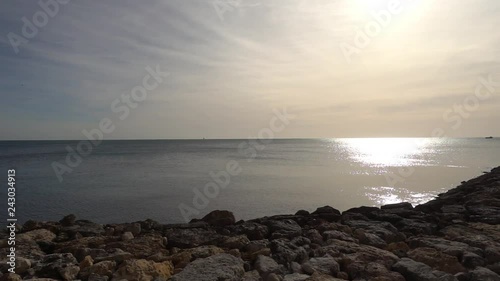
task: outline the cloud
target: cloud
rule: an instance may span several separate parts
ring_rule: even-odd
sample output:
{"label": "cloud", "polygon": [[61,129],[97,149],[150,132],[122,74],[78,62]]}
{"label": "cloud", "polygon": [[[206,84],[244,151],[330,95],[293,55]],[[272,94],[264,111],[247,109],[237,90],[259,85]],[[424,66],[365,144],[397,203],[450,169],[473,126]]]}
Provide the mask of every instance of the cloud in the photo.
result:
{"label": "cloud", "polygon": [[[220,19],[211,1],[154,1],[140,2],[129,0],[91,1],[71,1],[27,44],[21,45],[19,55],[14,53],[6,37],[9,32],[21,33],[23,15],[29,18],[39,9],[37,2],[8,0],[0,2],[0,117],[19,121],[19,126],[3,126],[0,139],[33,138],[81,138],[79,132],[111,114],[110,103],[141,82],[146,66],[160,65],[171,73],[169,80],[151,94],[130,119],[122,123],[111,138],[141,138],[226,137],[242,138],[263,126],[275,107],[290,107],[299,113],[295,127],[291,126],[282,136],[328,136],[332,130],[341,136],[354,134],[353,130],[346,130],[338,118],[351,126],[360,128],[360,134],[377,134],[366,123],[365,117],[381,125],[389,116],[402,122],[388,128],[374,126],[387,133],[406,135],[408,124],[417,124],[424,129],[439,110],[473,89],[478,76],[498,69],[500,36],[493,29],[500,21],[494,12],[500,4],[492,0],[486,0],[468,4],[432,2],[405,12],[366,48],[351,65],[347,64],[339,48],[339,43],[353,40],[357,29],[372,19],[370,13],[373,7],[363,6],[362,1],[242,0],[242,5],[228,12]],[[494,108],[485,106],[481,115],[491,113]],[[474,132],[464,130],[463,136]]]}

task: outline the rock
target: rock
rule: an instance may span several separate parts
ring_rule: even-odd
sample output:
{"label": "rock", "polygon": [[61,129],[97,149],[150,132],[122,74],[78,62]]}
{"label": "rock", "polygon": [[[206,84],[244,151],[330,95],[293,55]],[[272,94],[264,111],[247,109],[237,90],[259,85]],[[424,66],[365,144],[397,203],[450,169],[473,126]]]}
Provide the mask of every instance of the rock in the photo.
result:
{"label": "rock", "polygon": [[262,249],[267,248],[270,246],[270,242],[266,239],[262,240],[257,240],[251,241],[245,246],[244,251],[250,252],[250,253],[258,251]]}
{"label": "rock", "polygon": [[126,232],[130,232],[134,235],[132,236],[137,236],[141,233],[142,229],[141,224],[139,223],[133,223],[132,224],[128,224],[125,226],[125,230]]}
{"label": "rock", "polygon": [[359,243],[368,245],[383,249],[387,246],[387,244],[383,239],[376,235],[371,233],[365,232],[365,231],[361,229],[357,229],[354,231],[354,235],[359,241]]}
{"label": "rock", "polygon": [[342,279],[335,278],[329,275],[326,275],[318,273],[314,273],[310,278],[306,279],[306,281],[345,281]]}
{"label": "rock", "polygon": [[273,259],[277,261],[278,263],[283,265],[287,265],[291,262],[295,261],[301,263],[307,260],[308,256],[307,251],[303,247],[297,246],[292,243],[286,239],[276,239],[271,242],[271,247],[272,255]]}
{"label": "rock", "polygon": [[81,234],[84,237],[97,236],[105,233],[104,227],[100,224],[97,224],[89,221],[83,220],[76,220],[73,225],[69,226],[62,227],[62,231],[67,232],[70,236],[74,236],[77,233]]}
{"label": "rock", "polygon": [[245,273],[241,281],[262,281],[262,279],[259,274],[256,270],[251,271],[245,272]]}
{"label": "rock", "polygon": [[485,265],[485,259],[482,257],[476,254],[468,252],[467,252],[462,255],[461,262],[465,267],[470,268],[474,268]]}
{"label": "rock", "polygon": [[354,238],[350,235],[344,232],[336,230],[329,230],[322,233],[325,241],[332,239],[336,239],[351,242],[357,242],[355,238]]}
{"label": "rock", "polygon": [[340,211],[332,207],[328,206],[324,206],[319,208],[311,214],[328,221],[333,222],[333,221],[337,221],[340,219],[341,215]]}
{"label": "rock", "polygon": [[21,281],[22,279],[20,275],[12,273],[8,273],[3,276],[0,277],[0,281]]}
{"label": "rock", "polygon": [[343,215],[346,213],[354,213],[361,214],[365,215],[370,213],[379,211],[380,209],[376,207],[361,206],[361,207],[352,208],[345,211],[341,214]]}
{"label": "rock", "polygon": [[242,257],[241,252],[237,249],[232,249],[228,251],[227,252],[227,253],[237,258],[241,258]]}
{"label": "rock", "polygon": [[16,270],[15,270],[17,274],[23,274],[27,272],[31,267],[31,261],[28,259],[21,257],[17,257],[16,260]]}
{"label": "rock", "polygon": [[167,236],[169,243],[169,247],[187,248],[191,248],[209,244],[217,244],[223,238],[221,235],[217,234],[215,230],[211,229],[205,229],[196,228],[192,229],[172,229],[167,231]]}
{"label": "rock", "polygon": [[500,261],[499,263],[491,264],[487,266],[487,268],[496,273],[500,275]]}
{"label": "rock", "polygon": [[113,273],[115,270],[117,263],[114,261],[103,261],[96,263],[88,267],[82,268],[81,269],[80,275],[83,279],[88,278],[93,275],[96,276],[104,276],[111,277]]}
{"label": "rock", "polygon": [[219,254],[224,253],[224,250],[218,247],[212,245],[208,245],[206,246],[202,246],[187,250],[189,253],[190,251],[191,256],[196,259],[201,258],[206,258],[215,255]]}
{"label": "rock", "polygon": [[[113,249],[110,251],[105,255],[100,255],[95,258],[95,262],[99,262],[108,260],[113,261],[117,261],[115,262],[120,263],[126,260],[130,259],[134,257],[134,255],[128,252],[126,252],[121,249],[117,248],[118,249]],[[161,255],[161,252],[157,253]]]}
{"label": "rock", "polygon": [[440,252],[434,248],[420,247],[422,248],[417,248],[408,252],[408,257],[418,262],[421,262],[437,270],[449,273],[454,274],[465,271],[465,269],[460,263],[456,257]]}
{"label": "rock", "polygon": [[205,216],[202,220],[203,221],[215,226],[224,226],[231,225],[235,223],[235,218],[233,213],[229,211],[225,211],[218,210],[214,211],[213,211]]}
{"label": "rock", "polygon": [[259,223],[253,222],[245,222],[243,223],[229,226],[228,229],[234,233],[240,235],[244,234],[245,235],[251,240],[260,240],[268,238],[269,232],[269,231],[268,227]]}
{"label": "rock", "polygon": [[334,214],[341,215],[340,211],[330,206],[324,206],[319,208],[311,214]]}
{"label": "rock", "polygon": [[72,254],[68,253],[62,254],[52,254],[44,256],[41,261],[36,264],[33,268],[33,270],[38,277],[52,278],[56,279],[73,280],[74,279],[64,279],[72,276],[75,272],[78,273],[79,269],[76,258]]}
{"label": "rock", "polygon": [[417,237],[409,239],[409,246],[412,248],[424,247],[433,248],[443,253],[454,256],[460,257],[467,252],[471,252],[479,255],[483,255],[483,251],[479,248],[470,246],[465,243],[447,240],[443,238],[433,237]]}
{"label": "rock", "polygon": [[63,280],[69,280],[67,281],[74,280],[75,280],[80,270],[80,267],[76,265],[66,265],[68,266],[64,266],[58,269],[59,273]]}
{"label": "rock", "polygon": [[301,210],[297,211],[295,215],[298,216],[309,216],[310,214],[308,211],[304,210]]}
{"label": "rock", "polygon": [[500,281],[500,276],[494,272],[486,268],[482,267],[478,267],[469,273],[469,280],[472,281]]}
{"label": "rock", "polygon": [[291,274],[285,275],[283,281],[303,281],[307,280],[310,276],[308,275],[297,273],[293,273],[295,274]]}
{"label": "rock", "polygon": [[134,234],[133,236],[132,232],[126,232],[122,234],[121,239],[123,241],[129,241],[133,239],[134,239]]}
{"label": "rock", "polygon": [[402,274],[407,280],[422,281],[459,281],[452,275],[444,273],[436,272],[429,266],[423,263],[414,261],[414,260],[407,258],[403,258],[394,265],[392,269]]}
{"label": "rock", "polygon": [[412,210],[413,208],[412,204],[408,202],[400,202],[402,203],[390,204],[389,204],[381,206],[382,211],[383,210],[394,209],[399,209]]}
{"label": "rock", "polygon": [[113,274],[112,280],[127,280],[148,281],[153,280],[156,278],[162,278],[166,279],[170,278],[173,272],[173,266],[171,262],[167,261],[160,263],[159,263],[142,259],[138,260],[128,260],[122,263],[119,267]]}
{"label": "rock", "polygon": [[276,274],[274,273],[272,273],[268,275],[267,276],[264,280],[267,281],[281,281],[282,278]]}
{"label": "rock", "polygon": [[64,217],[64,218],[59,221],[62,226],[70,226],[74,225],[76,220],[76,216],[73,214],[71,214]]}
{"label": "rock", "polygon": [[378,236],[387,243],[398,242],[404,240],[404,235],[400,234],[397,228],[390,223],[386,222],[371,221],[357,220],[352,220],[344,222],[354,230],[359,229],[363,230],[367,233],[370,233]]}
{"label": "rock", "polygon": [[240,236],[230,237],[226,238],[220,245],[221,247],[231,249],[241,249],[245,247],[246,245],[250,243],[250,241],[247,237],[246,235],[238,235]]}
{"label": "rock", "polygon": [[[142,235],[131,240],[125,241],[113,242],[107,243],[104,247],[107,251],[112,252],[116,251],[116,249],[120,249],[130,254],[137,259],[143,259],[150,256],[154,254],[160,253],[164,254],[168,253],[168,251],[163,243],[164,240],[162,234],[149,234],[145,235]],[[184,239],[189,239],[189,237],[185,237]],[[105,255],[106,257],[109,253]]]}
{"label": "rock", "polygon": [[278,273],[279,271],[279,265],[276,261],[269,257],[261,255],[260,254],[257,258],[254,266],[257,271],[264,277],[272,273]]}
{"label": "rock", "polygon": [[306,273],[307,273],[311,275],[315,273],[316,272],[329,275],[336,275],[340,270],[339,264],[336,262],[334,258],[328,255],[324,257],[312,258],[307,262],[303,264],[302,265],[302,270]]}
{"label": "rock", "polygon": [[269,228],[270,232],[273,239],[284,238],[291,238],[296,237],[302,234],[302,228],[294,220],[288,219],[284,219],[286,220],[270,220],[265,222],[265,223]]}
{"label": "rock", "polygon": [[181,272],[175,275],[171,279],[171,281],[218,281],[222,280],[229,281],[240,281],[245,273],[242,260],[227,254],[222,254],[213,256],[203,259],[198,259],[191,263]]}
{"label": "rock", "polygon": [[407,253],[410,249],[406,242],[395,242],[387,245],[385,249],[393,253],[399,257],[407,257]]}
{"label": "rock", "polygon": [[88,281],[108,281],[109,279],[109,277],[107,276],[101,276],[93,274],[91,274],[88,279]]}
{"label": "rock", "polygon": [[85,256],[85,258],[81,261],[79,265],[81,270],[87,269],[88,268],[94,264],[94,261],[91,256]]}
{"label": "rock", "polygon": [[364,245],[338,240],[331,240],[329,245],[322,247],[325,252],[337,253],[337,255],[342,255],[343,257],[342,263],[344,267],[348,267],[350,264],[359,263],[367,264],[376,260],[376,261],[384,266],[389,269],[395,263],[400,259],[391,252],[377,248],[372,246]]}
{"label": "rock", "polygon": [[[347,275],[346,279],[361,280],[382,280],[401,281],[405,281],[405,278],[400,274],[396,272],[391,271],[383,265],[376,262],[372,262],[364,263],[366,262],[353,261],[352,263],[347,265],[345,269],[347,270]],[[340,278],[340,273],[336,275]]]}
{"label": "rock", "polygon": [[37,229],[31,231],[19,234],[18,234],[16,238],[19,243],[25,243],[29,241],[33,241],[38,243],[41,242],[51,242],[56,238],[56,234],[48,230],[44,229]]}

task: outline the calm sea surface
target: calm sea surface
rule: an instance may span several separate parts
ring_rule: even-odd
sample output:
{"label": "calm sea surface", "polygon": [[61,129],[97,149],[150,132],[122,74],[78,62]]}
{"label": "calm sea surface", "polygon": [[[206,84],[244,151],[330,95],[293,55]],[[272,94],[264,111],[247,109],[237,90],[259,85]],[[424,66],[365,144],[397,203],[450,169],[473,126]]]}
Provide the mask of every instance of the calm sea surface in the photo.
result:
{"label": "calm sea surface", "polygon": [[[268,215],[294,213],[299,209],[314,210],[319,206],[330,205],[341,210],[362,205],[377,205],[405,201],[417,204],[431,199],[436,195],[486,171],[500,165],[500,139],[401,139],[310,139],[276,140],[264,145],[257,144],[258,149],[250,148],[246,140],[207,140],[105,141],[93,149],[90,155],[82,157],[81,163],[63,175],[60,183],[52,166],[55,161],[66,165],[67,146],[76,149],[77,141],[0,141],[0,178],[4,183],[0,193],[3,202],[7,202],[7,170],[15,167],[17,184],[16,210],[18,219],[22,222],[29,219],[42,220],[57,220],[72,212],[80,218],[103,223],[136,221],[150,218],[167,223],[183,222],[184,218],[179,208],[180,204],[200,213],[195,217],[200,217],[214,209],[232,210],[238,219],[248,219]],[[241,167],[239,173],[229,178],[229,184],[224,188],[219,188],[217,196],[213,196],[214,179],[209,174],[226,171],[228,163]],[[199,198],[208,184],[211,188],[210,198]],[[1,210],[2,222],[6,216],[6,210]]]}

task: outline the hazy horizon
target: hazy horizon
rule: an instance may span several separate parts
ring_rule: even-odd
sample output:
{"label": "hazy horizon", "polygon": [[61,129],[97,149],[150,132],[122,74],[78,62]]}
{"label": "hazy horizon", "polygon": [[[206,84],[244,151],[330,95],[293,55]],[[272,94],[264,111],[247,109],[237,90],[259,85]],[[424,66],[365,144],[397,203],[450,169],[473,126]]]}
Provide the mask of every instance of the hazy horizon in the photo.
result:
{"label": "hazy horizon", "polygon": [[[494,136],[472,136],[470,137],[277,137],[272,139],[279,140],[311,140],[344,139],[483,139],[486,137],[490,137],[499,138]],[[203,141],[204,140],[208,141],[227,140],[259,140],[259,138],[156,138],[140,138],[136,139],[128,138],[124,138],[120,139],[103,139],[103,141],[170,141],[168,140],[176,141],[180,141],[184,140],[188,141],[197,140]],[[25,141],[79,141],[86,140],[84,137],[79,139],[4,139],[0,140],[0,142]]]}
{"label": "hazy horizon", "polygon": [[[99,128],[100,121],[108,117],[113,123],[113,131],[104,135],[103,139],[237,139],[256,138],[260,130],[269,126],[275,110],[286,110],[295,117],[285,128],[274,134],[275,138],[388,137],[432,137],[438,128],[442,135],[453,137],[500,136],[500,34],[496,31],[500,23],[500,2],[492,0],[471,2],[401,1],[398,6],[384,0],[328,1],[280,0],[154,1],[142,2],[130,1],[59,1],[45,23],[35,16],[47,10],[36,1],[8,1],[0,2],[0,120],[0,140],[79,140],[85,138],[81,131]],[[122,99],[157,69],[168,73],[149,80],[160,81],[140,102],[128,103]],[[474,96],[484,79],[496,82],[483,87],[482,100]],[[36,32],[25,32],[26,21],[40,23]],[[359,45],[362,34],[369,40]]]}

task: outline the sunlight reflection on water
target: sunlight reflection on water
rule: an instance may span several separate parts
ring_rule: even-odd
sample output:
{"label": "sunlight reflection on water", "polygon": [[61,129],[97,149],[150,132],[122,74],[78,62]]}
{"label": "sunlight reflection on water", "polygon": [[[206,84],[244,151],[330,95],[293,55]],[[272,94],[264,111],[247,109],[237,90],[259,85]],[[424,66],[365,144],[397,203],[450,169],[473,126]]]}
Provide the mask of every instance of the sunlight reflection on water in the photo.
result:
{"label": "sunlight reflection on water", "polygon": [[364,195],[371,199],[375,204],[380,205],[392,204],[402,202],[410,202],[414,205],[422,204],[431,200],[436,196],[438,192],[432,193],[422,193],[411,191],[405,188],[381,187],[365,187],[365,191]]}
{"label": "sunlight reflection on water", "polygon": [[347,149],[353,161],[360,162],[370,166],[388,167],[391,166],[409,166],[418,164],[418,156],[426,152],[428,148],[434,141],[430,139],[412,139],[390,138],[370,138],[366,139],[345,139],[335,140]]}
{"label": "sunlight reflection on water", "polygon": [[[347,155],[350,160],[357,163],[362,167],[369,170],[368,174],[385,175],[391,173],[391,169],[397,167],[411,167],[433,165],[425,160],[425,153],[435,153],[434,148],[438,142],[443,141],[438,139],[424,139],[416,138],[412,139],[404,138],[372,138],[366,139],[354,138],[352,139],[336,139],[331,141],[337,143]],[[370,198],[374,205],[381,205],[402,202],[410,202],[414,205],[424,203],[434,198],[440,192],[423,192],[413,191],[408,188],[409,186],[404,187],[400,186],[396,187],[386,186],[365,186],[363,196]]]}

